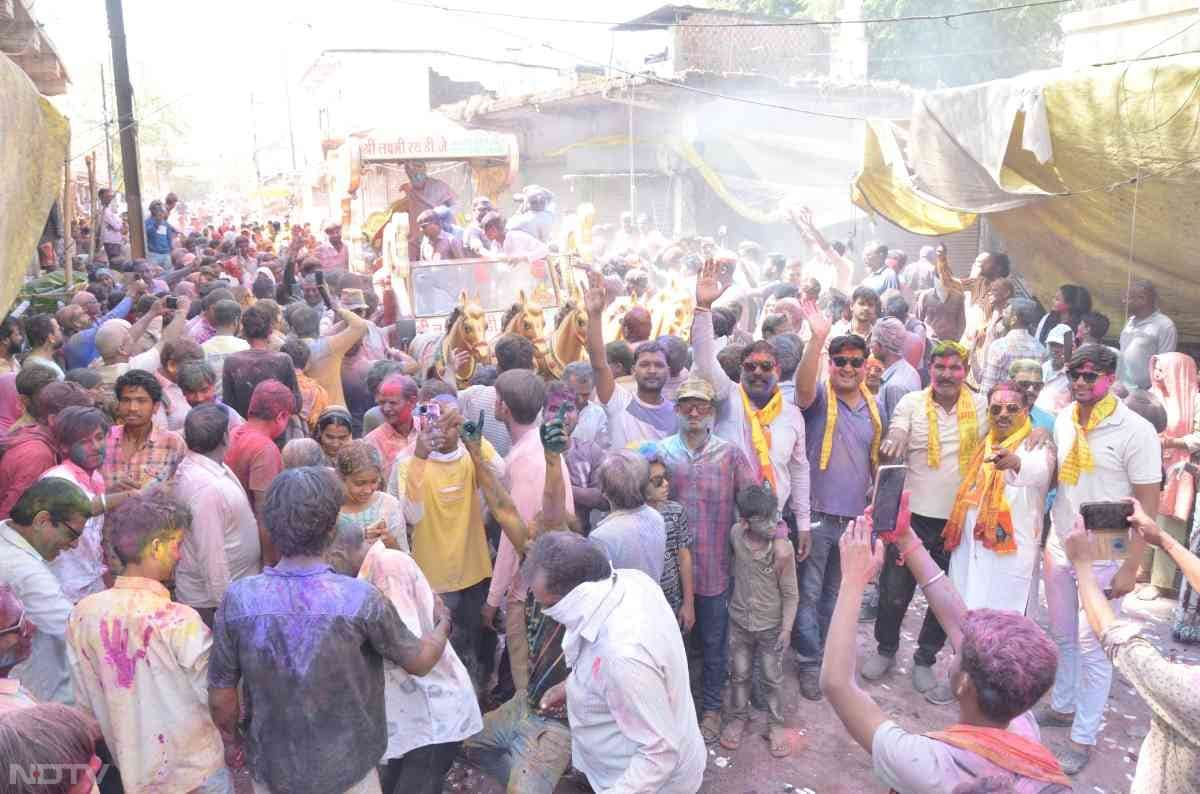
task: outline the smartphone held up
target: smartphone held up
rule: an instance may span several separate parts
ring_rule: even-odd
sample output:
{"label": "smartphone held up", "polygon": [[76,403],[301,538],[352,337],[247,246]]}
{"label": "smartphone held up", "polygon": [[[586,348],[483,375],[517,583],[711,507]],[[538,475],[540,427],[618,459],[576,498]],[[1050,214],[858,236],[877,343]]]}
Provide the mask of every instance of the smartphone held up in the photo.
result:
{"label": "smartphone held up", "polygon": [[876,474],[874,491],[872,499],[872,540],[892,532],[896,529],[906,480],[907,467],[903,465],[885,465],[879,467]]}

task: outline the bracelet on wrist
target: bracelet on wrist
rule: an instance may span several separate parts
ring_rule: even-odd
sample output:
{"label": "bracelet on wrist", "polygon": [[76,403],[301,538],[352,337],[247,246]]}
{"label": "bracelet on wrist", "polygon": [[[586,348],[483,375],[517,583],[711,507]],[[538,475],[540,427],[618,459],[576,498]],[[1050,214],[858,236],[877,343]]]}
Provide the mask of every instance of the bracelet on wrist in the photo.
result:
{"label": "bracelet on wrist", "polygon": [[914,550],[914,549],[923,545],[919,539],[918,539],[910,543],[905,547],[901,548],[897,542],[897,548],[899,555],[899,560],[901,564],[906,564],[908,554]]}
{"label": "bracelet on wrist", "polygon": [[923,591],[937,581],[946,577],[946,572],[939,570],[940,571],[920,586]]}

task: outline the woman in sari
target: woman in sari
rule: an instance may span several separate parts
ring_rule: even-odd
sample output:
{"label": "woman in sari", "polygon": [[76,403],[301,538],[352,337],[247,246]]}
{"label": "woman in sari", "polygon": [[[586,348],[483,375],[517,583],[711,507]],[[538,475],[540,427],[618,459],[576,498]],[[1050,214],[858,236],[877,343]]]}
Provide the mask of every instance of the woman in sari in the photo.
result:
{"label": "woman in sari", "polygon": [[[1166,480],[1156,520],[1159,527],[1181,543],[1187,543],[1188,530],[1195,493],[1195,478],[1185,468],[1193,453],[1200,450],[1200,435],[1197,385],[1197,368],[1194,360],[1184,353],[1167,353],[1151,357],[1151,390],[1166,410],[1167,424],[1161,435]],[[1154,550],[1150,585],[1138,592],[1138,599],[1152,600],[1162,595],[1173,595],[1176,591],[1176,579],[1178,568],[1168,555],[1160,550]]]}

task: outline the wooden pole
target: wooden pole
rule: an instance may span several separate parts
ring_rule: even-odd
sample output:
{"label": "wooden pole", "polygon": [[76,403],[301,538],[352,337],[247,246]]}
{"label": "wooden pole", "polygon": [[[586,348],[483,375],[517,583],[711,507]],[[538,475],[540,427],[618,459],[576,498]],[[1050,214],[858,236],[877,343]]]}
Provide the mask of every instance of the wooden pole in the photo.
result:
{"label": "wooden pole", "polygon": [[88,182],[91,216],[91,247],[89,261],[94,263],[97,259],[101,233],[100,224],[99,203],[95,181],[95,161],[93,155],[89,154],[84,157],[88,175]]}
{"label": "wooden pole", "polygon": [[106,0],[107,13],[112,47],[112,53],[123,171],[128,217],[129,235],[132,259],[145,258],[145,231],[144,227],[137,145],[137,131],[133,108],[133,94],[130,79],[123,16],[122,0]]}
{"label": "wooden pole", "polygon": [[68,146],[68,156],[64,161],[63,222],[63,227],[65,231],[64,244],[64,268],[65,282],[68,287],[72,284],[73,270],[73,258],[75,254],[75,239],[72,231],[75,215],[75,193],[71,175],[69,151]]}

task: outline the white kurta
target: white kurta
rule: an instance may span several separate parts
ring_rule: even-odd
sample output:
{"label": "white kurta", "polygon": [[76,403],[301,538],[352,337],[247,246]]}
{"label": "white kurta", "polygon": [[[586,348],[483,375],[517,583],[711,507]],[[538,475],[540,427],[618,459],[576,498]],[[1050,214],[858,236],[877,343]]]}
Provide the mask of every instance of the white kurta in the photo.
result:
{"label": "white kurta", "polygon": [[1014,553],[1000,554],[986,548],[982,542],[973,537],[978,508],[971,508],[965,516],[961,543],[951,554],[949,576],[969,609],[985,608],[1024,612],[1042,530],[1046,501],[1053,465],[1049,448],[1025,450],[1023,441],[1016,451],[1021,462],[1020,472],[1005,471],[1005,497],[1010,507],[1017,549]]}

